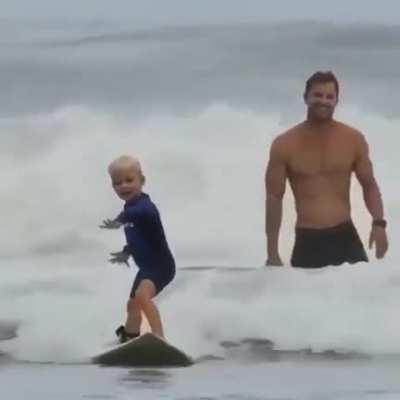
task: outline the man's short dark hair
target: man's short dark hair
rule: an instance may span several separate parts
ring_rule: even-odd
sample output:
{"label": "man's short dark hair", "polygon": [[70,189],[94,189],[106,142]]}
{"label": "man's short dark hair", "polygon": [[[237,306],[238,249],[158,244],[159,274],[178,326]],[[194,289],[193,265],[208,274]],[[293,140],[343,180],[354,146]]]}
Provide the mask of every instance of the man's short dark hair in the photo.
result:
{"label": "man's short dark hair", "polygon": [[313,85],[319,83],[326,83],[333,82],[335,87],[336,92],[336,96],[338,99],[339,95],[339,85],[338,81],[336,77],[332,71],[317,71],[310,77],[307,79],[305,87],[304,98],[306,98]]}

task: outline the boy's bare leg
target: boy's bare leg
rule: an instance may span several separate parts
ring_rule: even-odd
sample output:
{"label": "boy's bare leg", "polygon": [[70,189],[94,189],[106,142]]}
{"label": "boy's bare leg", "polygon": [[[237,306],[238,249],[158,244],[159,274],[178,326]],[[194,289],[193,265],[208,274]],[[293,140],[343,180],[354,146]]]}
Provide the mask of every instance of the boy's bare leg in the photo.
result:
{"label": "boy's bare leg", "polygon": [[139,304],[147,319],[153,333],[163,338],[164,336],[162,324],[160,315],[158,309],[155,304],[153,300],[156,294],[156,289],[154,283],[150,280],[144,279],[140,284],[135,294],[135,299]]}
{"label": "boy's bare leg", "polygon": [[140,330],[142,319],[141,309],[140,305],[136,299],[131,297],[127,304],[127,318],[126,322],[125,327],[126,332],[130,333],[135,334],[135,333],[140,334]]}

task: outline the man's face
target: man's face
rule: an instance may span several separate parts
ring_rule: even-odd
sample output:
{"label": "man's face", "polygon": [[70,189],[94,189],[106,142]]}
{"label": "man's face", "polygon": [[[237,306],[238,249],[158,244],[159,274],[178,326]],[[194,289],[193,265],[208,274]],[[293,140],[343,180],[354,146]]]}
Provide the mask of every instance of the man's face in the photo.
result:
{"label": "man's face", "polygon": [[321,122],[328,121],[332,119],[335,108],[337,104],[337,95],[334,82],[328,82],[326,83],[314,83],[305,98],[305,101],[308,107],[308,117],[311,119],[316,120]]}
{"label": "man's face", "polygon": [[136,197],[141,193],[144,182],[144,179],[141,173],[134,168],[126,167],[122,168],[119,168],[111,173],[112,185],[116,193],[122,200],[127,201],[131,200]]}

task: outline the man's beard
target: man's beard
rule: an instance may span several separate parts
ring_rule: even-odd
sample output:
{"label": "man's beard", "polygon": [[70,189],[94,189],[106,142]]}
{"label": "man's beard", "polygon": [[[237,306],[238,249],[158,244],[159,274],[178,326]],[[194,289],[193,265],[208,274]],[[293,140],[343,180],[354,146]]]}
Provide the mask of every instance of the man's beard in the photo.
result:
{"label": "man's beard", "polygon": [[322,111],[318,110],[318,106],[312,106],[308,108],[308,119],[312,120],[313,121],[322,123],[331,121],[333,118],[334,108],[328,108]]}

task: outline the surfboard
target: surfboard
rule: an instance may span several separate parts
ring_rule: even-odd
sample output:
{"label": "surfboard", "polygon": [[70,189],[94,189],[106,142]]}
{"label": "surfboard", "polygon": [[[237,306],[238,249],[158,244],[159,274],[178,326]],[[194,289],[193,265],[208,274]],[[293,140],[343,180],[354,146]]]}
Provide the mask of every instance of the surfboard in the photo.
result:
{"label": "surfboard", "polygon": [[194,363],[192,359],[181,350],[173,346],[161,338],[151,333],[147,333],[137,338],[132,339],[125,343],[119,345],[97,356],[93,357],[92,361],[97,364],[113,366],[172,366],[188,366]]}

